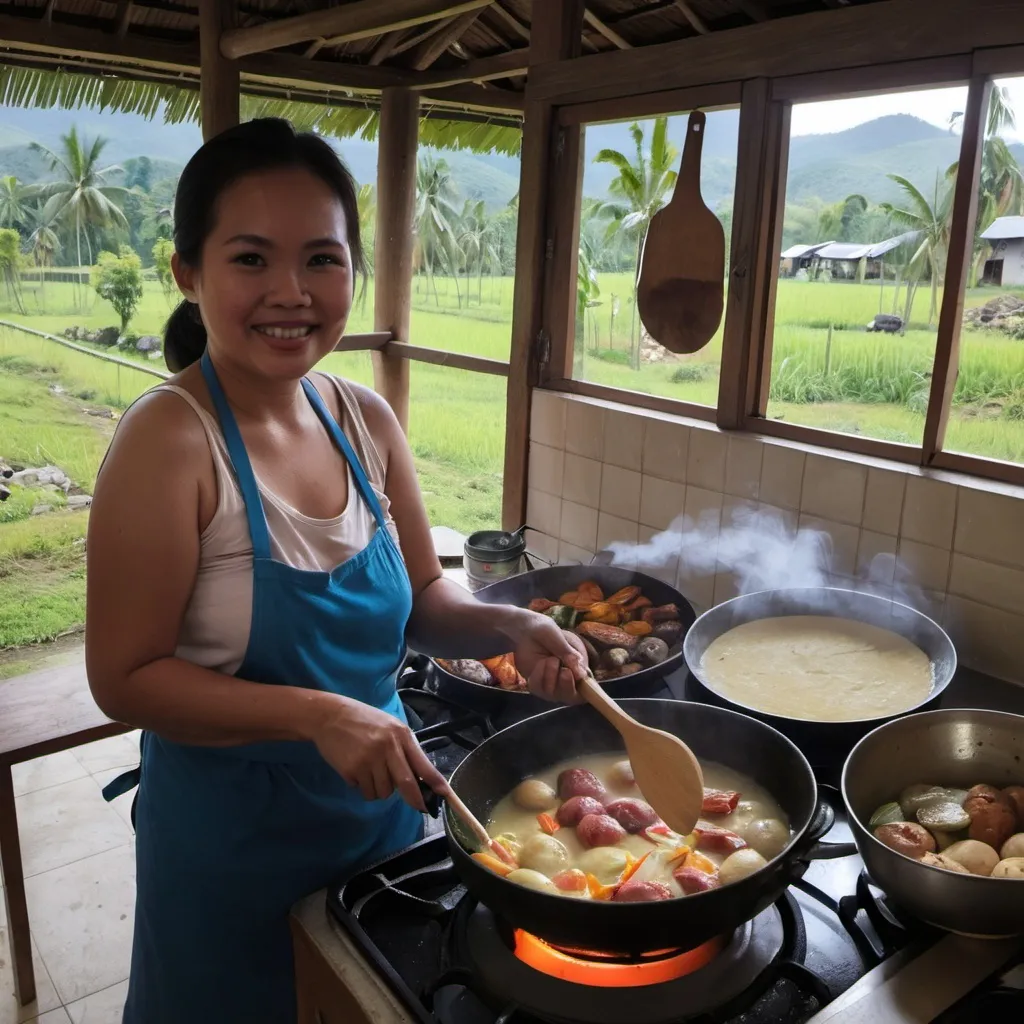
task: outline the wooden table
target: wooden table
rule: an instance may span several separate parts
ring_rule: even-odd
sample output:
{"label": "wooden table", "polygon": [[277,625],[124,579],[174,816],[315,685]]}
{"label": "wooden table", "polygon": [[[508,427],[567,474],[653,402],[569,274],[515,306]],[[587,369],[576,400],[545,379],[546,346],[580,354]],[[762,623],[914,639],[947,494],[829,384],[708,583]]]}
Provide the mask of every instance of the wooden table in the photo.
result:
{"label": "wooden table", "polygon": [[6,908],[13,966],[16,998],[23,1007],[36,999],[29,921],[12,775],[13,765],[104,738],[130,731],[130,727],[110,720],[97,707],[90,693],[83,664],[78,663],[24,675],[0,684],[0,865],[6,889]]}

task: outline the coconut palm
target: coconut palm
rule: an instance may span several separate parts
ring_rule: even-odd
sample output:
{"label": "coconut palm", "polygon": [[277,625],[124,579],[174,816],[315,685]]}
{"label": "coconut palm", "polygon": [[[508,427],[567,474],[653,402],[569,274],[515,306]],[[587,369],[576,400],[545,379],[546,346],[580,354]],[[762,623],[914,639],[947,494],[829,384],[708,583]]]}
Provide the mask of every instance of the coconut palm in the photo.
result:
{"label": "coconut palm", "polygon": [[25,222],[28,207],[26,203],[27,189],[14,175],[0,176],[0,227],[14,227]]}
{"label": "coconut palm", "polygon": [[[108,184],[109,175],[122,169],[115,165],[100,168],[99,161],[108,140],[98,136],[90,143],[80,139],[75,127],[61,138],[61,153],[55,153],[38,143],[32,143],[30,147],[50,160],[50,170],[61,174],[60,180],[32,186],[32,194],[44,200],[44,216],[75,230],[77,266],[82,267],[82,238],[85,237],[90,266],[92,262],[91,244],[88,235],[88,228],[103,229],[129,226],[120,206],[128,192],[125,187]],[[81,295],[81,281],[77,287]]]}
{"label": "coconut palm", "polygon": [[900,205],[885,203],[879,204],[892,222],[914,233],[917,247],[907,264],[906,272],[907,286],[907,301],[904,321],[908,323],[916,287],[927,269],[931,279],[931,300],[928,323],[933,323],[938,312],[938,285],[944,276],[948,250],[954,186],[948,176],[936,175],[933,197],[929,202],[918,188],[902,175],[890,174],[889,178],[898,184],[904,193],[904,203]]}
{"label": "coconut palm", "polygon": [[[439,304],[434,276],[434,267],[439,262],[451,272],[456,244],[454,226],[458,215],[454,203],[457,192],[446,161],[425,155],[417,163],[417,193],[414,220],[416,239],[416,263],[425,270],[428,281],[433,289],[436,306]],[[458,290],[458,279],[455,275],[456,285]],[[461,306],[461,292],[458,299]]]}
{"label": "coconut palm", "polygon": [[[980,236],[999,216],[1018,215],[1024,212],[1024,175],[1018,162],[1006,143],[1004,135],[1016,128],[1016,119],[1007,87],[993,85],[990,99],[982,153],[972,275],[972,284],[989,245]],[[950,117],[951,128],[962,126],[963,113],[958,111]],[[954,162],[946,173],[954,182],[959,168],[959,162]]]}
{"label": "coconut palm", "polygon": [[357,203],[359,219],[359,230],[368,271],[372,273],[373,268],[377,206],[376,201],[376,190],[372,184],[363,184],[359,189],[357,196]]}
{"label": "coconut palm", "polygon": [[653,216],[663,206],[675,184],[677,173],[674,169],[679,152],[667,140],[667,117],[663,116],[653,120],[649,150],[646,146],[645,128],[637,121],[629,129],[634,146],[632,158],[617,150],[606,148],[597,153],[594,162],[611,164],[618,172],[608,188],[610,199],[601,205],[600,214],[609,220],[608,238],[622,232],[635,242],[637,254],[634,278],[634,314],[635,308],[636,277],[639,273],[642,244]]}
{"label": "coconut palm", "polygon": [[52,267],[55,257],[61,246],[58,230],[52,216],[46,217],[44,206],[29,210],[29,221],[31,232],[28,239],[30,255],[40,271],[40,303],[45,309],[45,283],[48,268]]}

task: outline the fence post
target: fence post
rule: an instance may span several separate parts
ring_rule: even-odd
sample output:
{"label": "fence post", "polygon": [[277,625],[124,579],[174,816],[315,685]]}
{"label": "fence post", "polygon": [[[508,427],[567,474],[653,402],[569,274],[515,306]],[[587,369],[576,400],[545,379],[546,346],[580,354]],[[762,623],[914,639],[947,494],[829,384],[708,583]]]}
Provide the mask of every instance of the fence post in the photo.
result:
{"label": "fence post", "polygon": [[825,353],[825,367],[824,371],[826,378],[829,374],[830,370],[830,359],[832,343],[833,326],[830,323],[828,330]]}

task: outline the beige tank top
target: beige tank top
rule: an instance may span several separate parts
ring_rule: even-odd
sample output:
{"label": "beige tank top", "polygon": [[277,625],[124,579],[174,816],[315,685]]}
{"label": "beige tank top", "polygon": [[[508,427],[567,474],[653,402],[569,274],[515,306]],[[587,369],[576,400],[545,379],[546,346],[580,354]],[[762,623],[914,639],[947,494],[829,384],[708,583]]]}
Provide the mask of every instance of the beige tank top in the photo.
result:
{"label": "beige tank top", "polygon": [[[253,585],[253,553],[244,504],[218,421],[188,392],[174,385],[161,385],[151,390],[170,392],[185,400],[198,416],[204,428],[212,454],[218,490],[218,502],[214,516],[202,534],[198,573],[182,622],[176,656],[206,668],[233,674],[242,663],[250,634]],[[277,496],[257,477],[269,531],[272,557],[299,569],[328,571],[359,553],[373,537],[377,527],[372,513],[360,496],[350,467],[347,506],[339,516],[324,520],[307,517]],[[383,510],[387,526],[397,543],[398,537],[384,490],[386,471],[361,414],[355,394],[347,382],[327,375],[338,395],[341,414],[340,425],[364,469]]]}

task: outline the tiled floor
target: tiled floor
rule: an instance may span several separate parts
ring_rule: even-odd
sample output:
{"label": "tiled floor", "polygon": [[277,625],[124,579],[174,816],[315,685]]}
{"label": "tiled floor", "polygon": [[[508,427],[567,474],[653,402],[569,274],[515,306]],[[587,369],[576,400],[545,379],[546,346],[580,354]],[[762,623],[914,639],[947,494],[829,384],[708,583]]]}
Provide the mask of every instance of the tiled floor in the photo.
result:
{"label": "tiled floor", "polygon": [[14,997],[6,919],[0,907],[0,1024],[21,1024],[30,1020],[43,1024],[120,1024],[129,970],[134,904],[134,838],[130,823],[130,793],[109,804],[102,799],[101,787],[122,770],[138,764],[138,735],[129,733],[15,767],[14,780],[36,966],[37,1002],[20,1009]]}

